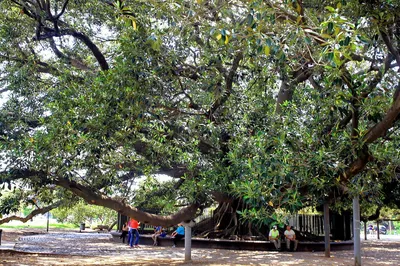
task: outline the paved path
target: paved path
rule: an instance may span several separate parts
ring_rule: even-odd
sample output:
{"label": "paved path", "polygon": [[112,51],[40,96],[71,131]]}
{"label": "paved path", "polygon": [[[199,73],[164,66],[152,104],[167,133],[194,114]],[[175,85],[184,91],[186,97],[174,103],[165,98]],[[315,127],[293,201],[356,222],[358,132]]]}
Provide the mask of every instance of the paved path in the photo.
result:
{"label": "paved path", "polygon": [[[131,248],[125,244],[113,242],[110,234],[84,233],[50,233],[42,235],[22,236],[16,243],[10,242],[2,242],[0,249],[10,248],[14,251],[38,253],[43,255],[37,255],[29,260],[33,264],[18,264],[19,260],[12,261],[8,258],[29,256],[29,254],[18,254],[10,256],[2,261],[2,257],[7,256],[0,256],[0,265],[129,265],[169,265],[173,264],[202,265],[316,265],[320,266],[337,265],[354,265],[353,251],[332,252],[332,258],[325,258],[323,252],[298,252],[292,253],[286,252],[244,251],[208,249],[192,249],[192,262],[184,263],[184,248],[179,248],[144,246],[137,248]],[[363,241],[362,261],[364,265],[400,265],[400,241]]]}

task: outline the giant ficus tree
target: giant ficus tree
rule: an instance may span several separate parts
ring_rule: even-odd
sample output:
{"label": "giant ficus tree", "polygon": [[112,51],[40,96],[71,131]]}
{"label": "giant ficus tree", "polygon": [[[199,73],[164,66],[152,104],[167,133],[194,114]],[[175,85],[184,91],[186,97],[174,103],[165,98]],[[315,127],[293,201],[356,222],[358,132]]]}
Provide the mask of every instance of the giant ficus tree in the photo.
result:
{"label": "giant ficus tree", "polygon": [[[379,199],[381,186],[395,177],[395,171],[399,163],[397,126],[400,109],[398,66],[400,62],[398,36],[399,27],[398,6],[390,1],[381,1],[373,4],[356,1],[331,1],[323,5],[309,1],[149,1],[145,3],[132,1],[31,1],[1,0],[0,27],[1,91],[7,98],[1,109],[0,130],[3,166],[1,182],[20,187],[38,195],[42,190],[62,190],[57,194],[71,192],[92,204],[101,205],[152,224],[169,225],[192,218],[203,208],[215,201],[220,203],[216,213],[226,234],[238,229],[237,213],[252,222],[268,223],[277,217],[274,210],[294,211],[319,199],[345,198],[348,193],[362,193],[372,200]],[[140,175],[168,174],[174,180],[160,187],[151,177],[137,192],[129,193],[130,182]],[[150,214],[137,207],[148,207],[147,201],[156,202],[160,212],[168,210],[165,216]],[[183,207],[173,214],[171,206]]]}

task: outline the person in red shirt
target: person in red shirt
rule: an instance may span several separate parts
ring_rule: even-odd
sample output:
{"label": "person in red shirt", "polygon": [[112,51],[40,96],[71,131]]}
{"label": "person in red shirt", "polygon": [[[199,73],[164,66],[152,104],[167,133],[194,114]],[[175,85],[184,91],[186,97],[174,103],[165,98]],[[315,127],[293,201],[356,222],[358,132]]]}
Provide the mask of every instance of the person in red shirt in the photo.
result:
{"label": "person in red shirt", "polygon": [[131,236],[130,239],[129,244],[131,248],[134,247],[139,247],[138,245],[140,237],[138,229],[139,227],[140,222],[132,218],[131,218],[129,222],[130,230],[130,232],[129,232]]}

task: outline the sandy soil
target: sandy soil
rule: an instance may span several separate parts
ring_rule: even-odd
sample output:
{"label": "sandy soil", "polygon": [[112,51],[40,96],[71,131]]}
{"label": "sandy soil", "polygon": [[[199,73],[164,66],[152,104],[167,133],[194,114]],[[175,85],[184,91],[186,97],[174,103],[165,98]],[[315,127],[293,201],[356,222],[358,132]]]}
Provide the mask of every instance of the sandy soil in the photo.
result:
{"label": "sandy soil", "polygon": [[[184,262],[184,248],[177,248],[145,246],[132,249],[119,243],[109,242],[111,243],[93,242],[89,244],[100,246],[101,255],[91,255],[79,256],[73,255],[39,254],[11,251],[0,250],[0,265],[316,265],[320,266],[343,265],[354,265],[353,251],[332,252],[332,256],[329,258],[324,257],[324,252],[282,252],[244,251],[227,250],[205,249],[192,249],[192,261],[188,262]],[[362,242],[362,265],[400,265],[400,241],[387,241],[370,240]],[[16,241],[22,236],[30,235],[44,232],[40,230],[18,230],[4,229],[2,241]],[[72,243],[60,242],[60,247],[67,249],[73,245],[75,249],[80,247],[86,249],[88,244],[81,240]]]}

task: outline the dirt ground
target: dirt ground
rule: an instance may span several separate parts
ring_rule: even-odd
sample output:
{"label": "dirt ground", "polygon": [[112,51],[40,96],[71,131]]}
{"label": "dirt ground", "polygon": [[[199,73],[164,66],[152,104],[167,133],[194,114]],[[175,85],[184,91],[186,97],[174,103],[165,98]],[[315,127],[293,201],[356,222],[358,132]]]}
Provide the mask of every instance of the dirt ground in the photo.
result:
{"label": "dirt ground", "polygon": [[[0,265],[316,265],[320,266],[343,265],[354,265],[353,250],[336,252],[332,252],[330,258],[326,258],[323,252],[282,252],[248,251],[205,249],[192,249],[192,261],[188,262],[184,262],[184,248],[177,248],[144,246],[132,249],[119,243],[113,243],[93,242],[89,243],[95,246],[99,246],[99,250],[102,251],[101,255],[72,255],[42,254],[0,250]],[[400,265],[400,241],[367,240],[362,242],[362,265]],[[2,240],[4,242],[8,241],[15,242],[22,236],[44,233],[46,231],[36,230],[18,230],[4,229]],[[68,249],[69,245],[74,245],[74,248],[87,248],[88,244],[81,240],[73,243],[69,243],[60,241],[59,245],[63,248]]]}

